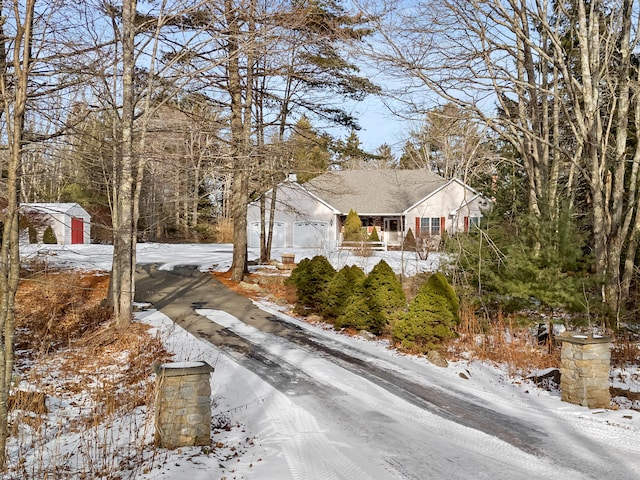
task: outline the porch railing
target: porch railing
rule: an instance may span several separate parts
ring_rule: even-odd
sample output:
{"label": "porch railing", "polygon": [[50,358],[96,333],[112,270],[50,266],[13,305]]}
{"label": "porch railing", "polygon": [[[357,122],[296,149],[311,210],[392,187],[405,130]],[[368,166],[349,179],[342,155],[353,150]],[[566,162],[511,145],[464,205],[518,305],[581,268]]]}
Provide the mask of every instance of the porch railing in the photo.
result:
{"label": "porch railing", "polygon": [[387,251],[387,243],[384,241],[338,241],[338,249],[352,250],[363,249],[367,249],[383,251]]}

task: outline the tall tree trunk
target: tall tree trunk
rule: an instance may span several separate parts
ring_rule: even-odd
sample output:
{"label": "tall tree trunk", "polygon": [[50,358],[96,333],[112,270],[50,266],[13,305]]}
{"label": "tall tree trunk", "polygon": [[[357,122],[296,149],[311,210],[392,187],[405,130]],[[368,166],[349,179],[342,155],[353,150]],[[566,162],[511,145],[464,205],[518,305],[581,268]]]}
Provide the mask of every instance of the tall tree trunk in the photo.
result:
{"label": "tall tree trunk", "polygon": [[[609,295],[613,301],[611,305],[616,313],[616,318],[619,322],[619,313],[626,300],[626,296],[622,287],[624,258],[629,252],[623,253],[624,245],[632,238],[629,234],[632,226],[633,211],[637,208],[637,167],[634,163],[629,169],[627,141],[629,129],[628,129],[631,98],[630,93],[631,49],[630,40],[632,8],[633,0],[623,0],[622,26],[618,50],[620,59],[616,74],[618,84],[616,122],[615,148],[612,167],[611,212],[611,233],[608,239],[609,246],[608,259],[608,270],[611,277],[615,279],[609,286]],[[628,199],[633,200],[627,204]]]}
{"label": "tall tree trunk", "polygon": [[276,209],[277,201],[277,197],[278,187],[274,184],[271,195],[270,200],[269,218],[268,229],[268,234],[266,242],[266,254],[270,259],[273,242],[273,234],[275,222]]}
{"label": "tall tree trunk", "polygon": [[265,264],[269,259],[267,255],[267,234],[266,227],[267,229],[266,218],[266,194],[262,194],[260,198],[260,226],[259,224],[260,232],[259,244],[260,250],[260,264]]}
{"label": "tall tree trunk", "polygon": [[[629,298],[631,284],[635,275],[636,267],[635,257],[639,247],[640,239],[640,207],[637,203],[634,207],[629,209],[628,215],[630,223],[629,241],[626,248],[621,286],[621,294],[622,298]],[[640,148],[636,148],[633,157],[629,185],[636,190],[638,185],[640,170]],[[633,97],[634,107],[634,121],[636,126],[640,124],[640,94],[638,86],[638,78],[633,81],[636,86]],[[636,145],[640,145],[640,128],[635,128],[635,139]]]}
{"label": "tall tree trunk", "polygon": [[235,173],[232,186],[231,213],[233,220],[233,259],[231,269],[231,280],[239,283],[247,272],[247,211],[250,168],[248,154],[248,135],[251,122],[251,109],[246,107],[250,100],[249,92],[252,88],[252,84],[247,78],[245,100],[243,105],[243,84],[241,75],[239,58],[240,52],[239,42],[241,33],[239,19],[240,12],[232,0],[225,0],[225,14],[228,30],[228,90],[231,100],[231,150]]}
{"label": "tall tree trunk", "polygon": [[[0,248],[0,346],[0,470],[4,470],[6,463],[6,446],[8,435],[8,410],[7,405],[12,376],[14,356],[15,308],[15,297],[19,281],[20,260],[19,255],[19,204],[21,159],[23,143],[24,125],[31,61],[31,45],[35,0],[27,0],[23,8],[24,21],[18,17],[18,1],[14,5],[15,37],[13,41],[13,77],[8,79],[5,39],[2,34],[0,51],[0,93],[3,99],[3,111],[6,121],[8,148],[7,177],[7,204],[2,235],[2,244]],[[4,4],[0,1],[0,13],[5,8]],[[0,24],[0,33],[4,34],[4,30]]]}
{"label": "tall tree trunk", "polygon": [[112,272],[113,284],[118,287],[112,289],[115,321],[118,328],[125,328],[130,324],[133,312],[132,307],[134,293],[135,253],[135,228],[133,204],[134,174],[134,142],[133,138],[134,102],[134,72],[135,60],[134,53],[136,0],[124,0],[122,16],[122,105],[121,124],[122,128],[121,151],[118,164],[116,184],[115,189],[117,193],[114,208],[117,212],[117,222],[114,226],[114,252]]}
{"label": "tall tree trunk", "polygon": [[[629,164],[627,143],[631,93],[630,73],[631,63],[632,0],[623,0],[622,5],[620,30],[615,32],[616,45],[614,62],[609,58],[615,53],[605,51],[600,36],[602,25],[608,22],[604,15],[601,2],[593,2],[588,9],[583,2],[578,2],[578,25],[577,34],[582,68],[581,72],[583,83],[581,99],[584,106],[584,123],[581,130],[584,135],[585,152],[590,166],[590,191],[593,201],[593,220],[594,256],[596,272],[603,282],[602,295],[604,300],[617,316],[626,301],[623,266],[626,262],[625,256],[635,253],[633,236],[637,229],[634,214],[638,202],[637,167]],[[603,79],[608,82],[612,98],[605,98],[600,91]],[[603,113],[605,102],[610,102],[609,111]],[[608,135],[613,126],[616,136]],[[627,243],[632,249],[625,251]]]}

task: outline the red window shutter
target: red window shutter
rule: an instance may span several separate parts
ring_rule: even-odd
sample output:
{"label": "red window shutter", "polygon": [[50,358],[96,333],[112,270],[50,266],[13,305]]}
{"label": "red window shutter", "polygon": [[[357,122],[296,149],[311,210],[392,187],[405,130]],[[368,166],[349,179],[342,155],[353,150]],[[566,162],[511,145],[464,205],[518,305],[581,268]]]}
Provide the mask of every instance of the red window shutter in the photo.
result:
{"label": "red window shutter", "polygon": [[421,219],[418,217],[416,217],[415,222],[415,236],[416,238],[420,236],[420,231]]}
{"label": "red window shutter", "polygon": [[464,231],[466,234],[469,230],[469,218],[470,217],[466,216],[464,218]]}
{"label": "red window shutter", "polygon": [[446,222],[446,218],[445,217],[441,217],[440,220],[440,234],[442,235],[445,231]]}

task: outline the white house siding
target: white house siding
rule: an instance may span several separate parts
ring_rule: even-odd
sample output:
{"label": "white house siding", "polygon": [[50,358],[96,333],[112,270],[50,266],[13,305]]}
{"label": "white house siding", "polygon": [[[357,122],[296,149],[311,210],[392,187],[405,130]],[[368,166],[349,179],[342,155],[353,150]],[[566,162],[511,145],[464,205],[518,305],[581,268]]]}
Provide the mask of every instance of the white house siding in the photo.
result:
{"label": "white house siding", "polygon": [[[327,205],[309,193],[300,185],[294,182],[286,182],[278,187],[276,195],[276,208],[275,221],[284,224],[284,247],[293,247],[303,243],[312,248],[318,248],[333,247],[328,243],[333,243],[337,238],[335,212]],[[249,228],[249,247],[254,248],[259,248],[260,201],[249,203],[247,217]],[[311,234],[309,225],[324,229],[326,237]],[[269,221],[271,198],[271,193],[266,194],[266,221]]]}
{"label": "white house siding", "polygon": [[485,212],[490,208],[489,203],[486,197],[476,196],[473,200],[458,210],[452,218],[453,226],[451,233],[457,233],[464,232],[471,228],[470,219],[474,218],[478,220],[483,217]]}
{"label": "white house siding", "polygon": [[485,200],[477,196],[477,193],[457,181],[452,181],[439,190],[435,192],[424,200],[408,210],[405,217],[405,230],[411,228],[415,235],[416,218],[444,218],[444,230],[450,233],[454,233],[463,232],[465,227],[465,217],[482,217],[481,202]]}
{"label": "white house siding", "polygon": [[[70,226],[71,218],[63,213],[55,213],[48,216],[53,220],[50,224],[57,240],[58,244],[71,244],[71,237]],[[39,232],[39,239],[43,235],[45,227],[41,227]]]}

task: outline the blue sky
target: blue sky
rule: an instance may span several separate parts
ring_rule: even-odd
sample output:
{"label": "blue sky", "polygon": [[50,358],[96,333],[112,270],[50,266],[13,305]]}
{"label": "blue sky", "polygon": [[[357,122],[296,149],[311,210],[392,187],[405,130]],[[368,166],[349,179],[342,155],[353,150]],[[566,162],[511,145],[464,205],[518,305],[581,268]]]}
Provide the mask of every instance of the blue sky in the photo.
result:
{"label": "blue sky", "polygon": [[362,128],[358,133],[360,139],[363,147],[367,151],[374,151],[381,145],[385,143],[392,147],[393,151],[399,151],[404,143],[412,126],[411,122],[392,114],[378,97],[372,97],[356,105],[355,111],[358,113],[359,122]]}
{"label": "blue sky", "polygon": [[[357,134],[361,142],[361,149],[373,153],[383,144],[388,144],[396,154],[400,152],[408,136],[410,130],[414,127],[414,123],[390,112],[381,99],[375,96],[371,96],[361,102],[356,102],[349,112],[353,113],[361,127]],[[337,138],[344,139],[351,133],[348,129],[340,127],[328,128],[328,133]]]}

